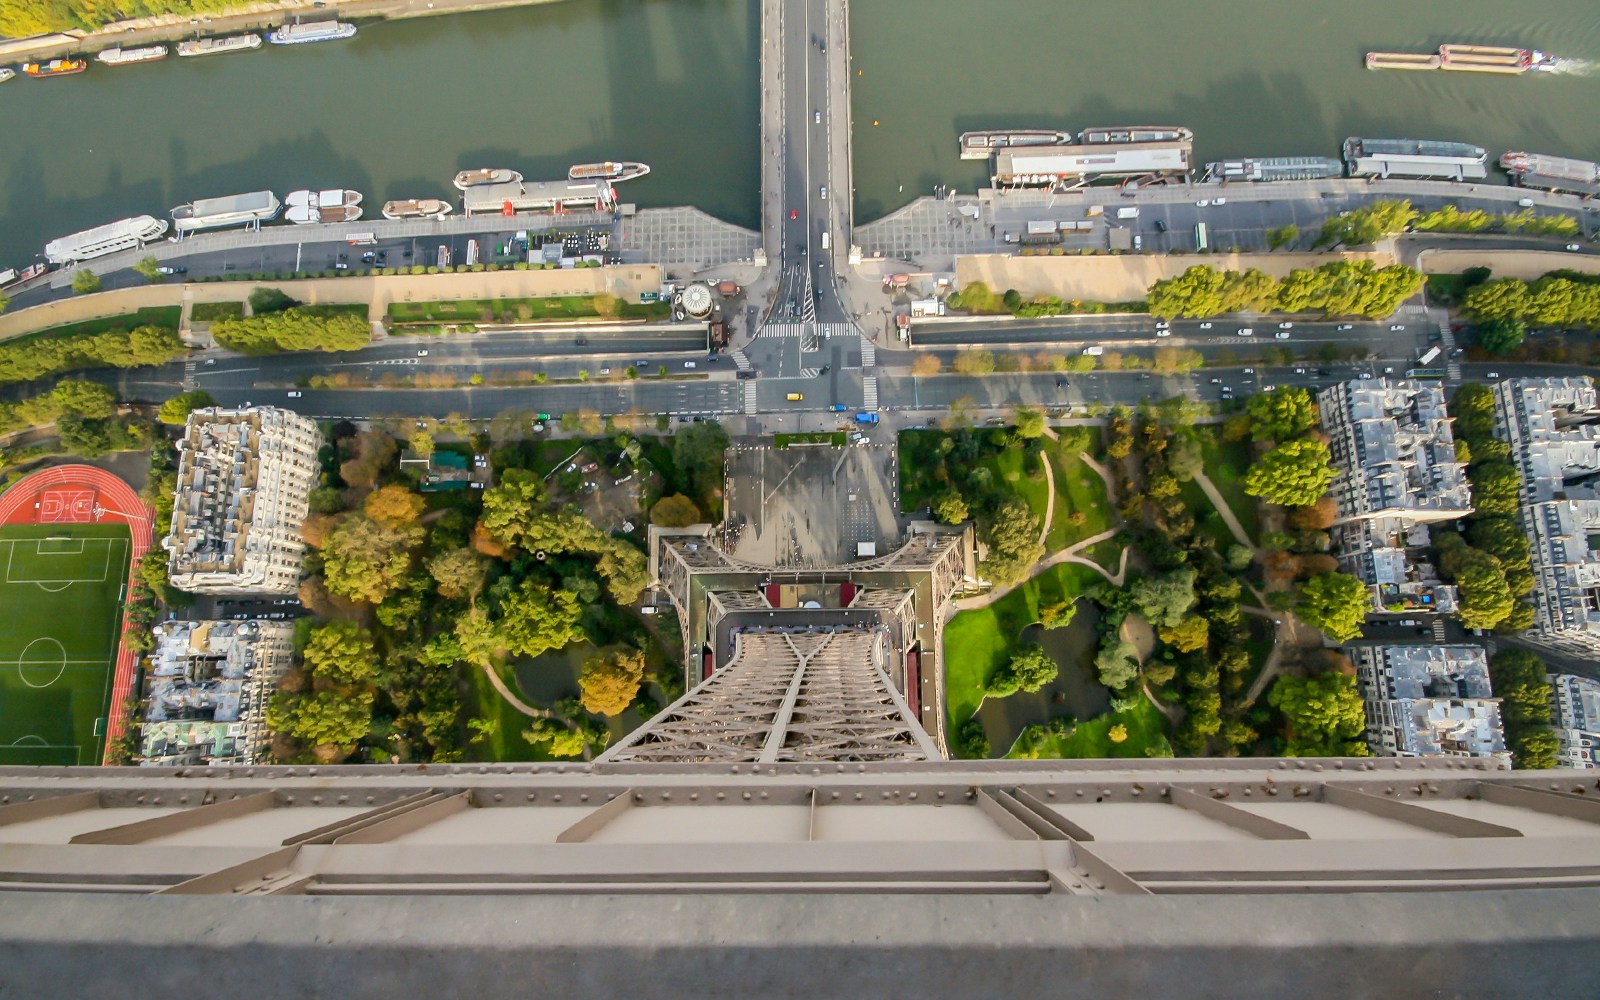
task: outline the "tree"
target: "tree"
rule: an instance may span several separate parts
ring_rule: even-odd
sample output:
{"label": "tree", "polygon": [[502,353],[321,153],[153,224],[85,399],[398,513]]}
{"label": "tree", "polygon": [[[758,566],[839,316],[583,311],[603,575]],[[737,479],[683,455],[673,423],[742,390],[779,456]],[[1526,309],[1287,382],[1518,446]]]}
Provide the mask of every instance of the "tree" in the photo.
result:
{"label": "tree", "polygon": [[161,265],[154,256],[146,256],[134,264],[132,269],[141,275],[150,283],[157,283],[164,280],[164,275],[160,269]]}
{"label": "tree", "polygon": [[932,506],[933,514],[939,522],[949,525],[959,524],[967,520],[969,516],[968,506],[963,496],[954,490],[948,490],[935,499]]}
{"label": "tree", "polygon": [[1520,318],[1501,317],[1484,322],[1477,327],[1477,343],[1491,354],[1504,355],[1512,353],[1522,345],[1526,335],[1526,326]]}
{"label": "tree", "polygon": [[543,745],[551,756],[559,758],[574,758],[582,756],[587,743],[582,732],[572,730],[560,721],[548,718],[535,718],[523,733],[524,739],[536,746]]}
{"label": "tree", "polygon": [[455,548],[438,554],[427,561],[427,569],[437,584],[438,592],[444,597],[454,599],[465,598],[474,599],[481,591],[488,568],[488,560],[469,548]]}
{"label": "tree", "polygon": [[547,499],[542,479],[527,469],[509,469],[502,473],[498,484],[484,492],[482,514],[479,522],[494,539],[508,546],[519,546],[536,517],[543,509]]}
{"label": "tree", "polygon": [[673,440],[673,459],[680,476],[680,483],[694,499],[703,500],[718,494],[722,486],[724,467],[724,455],[730,440],[723,427],[715,421],[704,421],[677,432]]}
{"label": "tree", "polygon": [[100,276],[86,267],[80,267],[74,272],[71,285],[75,294],[91,294],[101,290],[102,284]]}
{"label": "tree", "polygon": [[1064,628],[1070,625],[1075,618],[1077,607],[1076,602],[1066,601],[1062,601],[1040,606],[1040,625],[1046,629]]}
{"label": "tree", "polygon": [[1329,463],[1330,455],[1327,445],[1313,439],[1296,439],[1283,444],[1264,455],[1248,470],[1244,478],[1244,486],[1247,493],[1277,504],[1303,506],[1314,504],[1326,491],[1337,474]]}
{"label": "tree", "polygon": [[395,529],[417,524],[427,503],[420,495],[401,485],[391,484],[378,488],[366,498],[363,508],[365,515],[386,528]]}
{"label": "tree", "polygon": [[1559,761],[1560,740],[1556,732],[1548,728],[1518,730],[1514,735],[1508,735],[1508,745],[1513,757],[1513,764],[1517,769],[1544,770],[1556,767]]}
{"label": "tree", "polygon": [[644,673],[644,657],[641,651],[630,647],[612,650],[588,658],[582,666],[579,679],[582,704],[585,710],[597,715],[614,716],[626,710],[638,694]]}
{"label": "tree", "polygon": [[1036,439],[1043,436],[1046,428],[1045,415],[1041,409],[1030,407],[1019,407],[1016,413],[1015,424],[1016,435],[1024,439]]}
{"label": "tree", "polygon": [[1492,691],[1502,700],[1502,714],[1508,743],[1516,767],[1529,769],[1554,767],[1558,746],[1554,732],[1549,728],[1552,720],[1551,691],[1544,663],[1535,653],[1521,648],[1503,648],[1490,658],[1489,667]]}
{"label": "tree", "polygon": [[341,685],[355,685],[369,682],[377,672],[380,663],[371,633],[353,622],[334,621],[320,624],[312,629],[303,652],[304,668],[315,678],[328,680]]}
{"label": "tree", "polygon": [[1119,690],[1128,686],[1137,677],[1140,665],[1135,647],[1128,641],[1113,637],[1104,645],[1096,656],[1095,661],[1099,682],[1104,686],[1113,690]]}
{"label": "tree", "polygon": [[1246,407],[1251,420],[1251,434],[1256,441],[1272,440],[1285,441],[1298,437],[1319,423],[1318,408],[1310,392],[1301,387],[1283,386],[1271,392],[1251,396]]}
{"label": "tree", "polygon": [[1005,664],[998,669],[987,687],[987,694],[996,697],[1006,697],[1018,691],[1031,693],[1036,692],[1057,678],[1059,671],[1058,665],[1040,645],[1030,644],[1024,646]]}
{"label": "tree", "polygon": [[674,494],[661,498],[652,508],[650,514],[651,523],[659,526],[674,528],[685,527],[702,522],[701,514],[694,502],[682,494]]}
{"label": "tree", "polygon": [[1166,453],[1168,469],[1178,482],[1189,482],[1204,469],[1204,460],[1202,448],[1198,440],[1186,433],[1174,434]]}
{"label": "tree", "polygon": [[582,610],[575,596],[567,592],[554,590],[529,578],[505,600],[500,607],[500,618],[495,624],[500,643],[512,655],[535,657],[551,649],[559,649],[582,638],[583,634],[578,625]]}
{"label": "tree", "polygon": [[11,303],[11,299],[2,292],[0,292],[0,314],[3,314],[9,307]]}
{"label": "tree", "polygon": [[917,354],[912,365],[913,374],[924,377],[939,374],[942,368],[942,362],[937,355],[927,353]]}
{"label": "tree", "polygon": [[1283,713],[1292,733],[1287,741],[1286,752],[1287,756],[1365,756],[1369,752],[1361,739],[1365,726],[1364,708],[1354,676],[1340,673],[1324,673],[1308,677],[1284,675],[1277,679],[1268,695],[1269,703]]}
{"label": "tree", "polygon": [[1134,581],[1128,591],[1133,605],[1152,626],[1158,629],[1177,626],[1194,604],[1196,572],[1192,567],[1185,566],[1164,574],[1142,577]]}
{"label": "tree", "polygon": [[181,393],[165,401],[158,410],[157,418],[164,424],[184,426],[191,411],[217,405],[215,400],[207,391],[195,389]]}
{"label": "tree", "polygon": [[369,344],[373,333],[366,316],[347,311],[330,312],[324,307],[294,307],[282,311],[241,317],[227,317],[214,322],[210,331],[219,344],[249,354],[270,354],[282,351],[337,351],[356,350]]}
{"label": "tree", "polygon": [[1270,230],[1266,235],[1268,245],[1270,249],[1275,250],[1294,243],[1299,239],[1300,233],[1299,227],[1293,224],[1289,224],[1282,227]]}
{"label": "tree", "polygon": [[1043,554],[1043,546],[1039,543],[1040,521],[1024,499],[1012,495],[1001,504],[992,517],[985,533],[989,551],[981,568],[991,581],[1001,585],[1020,579]]}
{"label": "tree", "polygon": [[1311,505],[1291,508],[1287,513],[1287,525],[1297,531],[1325,531],[1333,526],[1337,519],[1337,503],[1333,498],[1324,496]]}
{"label": "tree", "polygon": [[1317,628],[1336,642],[1343,642],[1361,635],[1361,625],[1369,611],[1371,598],[1364,584],[1358,578],[1342,573],[1326,573],[1310,578],[1301,589],[1296,614],[1305,622]]}
{"label": "tree", "polygon": [[1224,277],[1218,270],[1208,265],[1193,265],[1176,277],[1159,280],[1152,285],[1148,294],[1148,307],[1151,314],[1161,319],[1188,317],[1202,318],[1216,315],[1223,311],[1223,297]]}
{"label": "tree", "polygon": [[1385,236],[1404,231],[1419,216],[1409,201],[1381,199],[1371,202],[1362,208],[1347,212],[1327,221],[1323,226],[1316,242],[1317,247],[1344,245],[1353,246],[1374,244]]}
{"label": "tree", "polygon": [[981,349],[967,349],[958,352],[953,363],[953,368],[956,373],[966,375],[985,375],[993,373],[995,369],[995,357],[992,351]]}
{"label": "tree", "polygon": [[412,567],[412,549],[422,541],[424,530],[419,524],[391,528],[363,515],[353,515],[345,518],[329,532],[323,548],[324,578],[328,591],[334,595],[376,605],[400,586]]}
{"label": "tree", "polygon": [[1254,558],[1254,554],[1250,547],[1239,543],[1229,544],[1223,555],[1227,569],[1233,572],[1241,572],[1249,567]]}
{"label": "tree", "polygon": [[991,754],[991,745],[981,721],[974,716],[957,727],[953,748],[957,757],[963,759],[985,759]]}
{"label": "tree", "polygon": [[1455,555],[1451,569],[1460,595],[1459,605],[1456,614],[1464,627],[1488,629],[1497,626],[1511,614],[1516,604],[1499,561],[1488,553],[1463,545]]}
{"label": "tree", "polygon": [[248,297],[249,311],[256,316],[277,312],[283,312],[300,304],[278,288],[257,286]]}
{"label": "tree", "polygon": [[1209,642],[1209,625],[1206,618],[1194,614],[1181,619],[1176,625],[1162,628],[1159,632],[1160,638],[1178,652],[1192,652],[1204,649]]}
{"label": "tree", "polygon": [[1512,517],[1518,513],[1521,478],[1516,468],[1507,461],[1483,461],[1471,470],[1472,500],[1479,516],[1495,516]]}
{"label": "tree", "polygon": [[436,445],[433,435],[426,431],[419,430],[412,435],[409,442],[411,449],[423,458],[429,458],[436,452]]}
{"label": "tree", "polygon": [[391,436],[381,430],[373,429],[362,432],[355,437],[352,457],[340,465],[340,476],[348,486],[358,489],[369,488],[376,485],[380,475],[398,453],[398,445]]}

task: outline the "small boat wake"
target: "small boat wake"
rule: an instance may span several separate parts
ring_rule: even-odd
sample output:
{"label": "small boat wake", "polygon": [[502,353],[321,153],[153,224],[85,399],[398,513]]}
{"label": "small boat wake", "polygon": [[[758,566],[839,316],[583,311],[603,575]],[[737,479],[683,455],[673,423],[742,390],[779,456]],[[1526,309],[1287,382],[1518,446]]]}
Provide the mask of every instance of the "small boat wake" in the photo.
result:
{"label": "small boat wake", "polygon": [[1556,58],[1551,72],[1558,75],[1589,76],[1600,75],[1600,61],[1571,58]]}

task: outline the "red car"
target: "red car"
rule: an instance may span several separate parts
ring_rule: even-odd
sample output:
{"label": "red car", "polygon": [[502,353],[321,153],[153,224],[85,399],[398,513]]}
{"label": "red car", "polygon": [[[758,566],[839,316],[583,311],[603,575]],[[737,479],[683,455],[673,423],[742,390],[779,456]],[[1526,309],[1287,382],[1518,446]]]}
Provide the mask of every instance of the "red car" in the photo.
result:
{"label": "red car", "polygon": [[798,216],[797,210],[792,209],[789,216],[791,220],[797,220]]}

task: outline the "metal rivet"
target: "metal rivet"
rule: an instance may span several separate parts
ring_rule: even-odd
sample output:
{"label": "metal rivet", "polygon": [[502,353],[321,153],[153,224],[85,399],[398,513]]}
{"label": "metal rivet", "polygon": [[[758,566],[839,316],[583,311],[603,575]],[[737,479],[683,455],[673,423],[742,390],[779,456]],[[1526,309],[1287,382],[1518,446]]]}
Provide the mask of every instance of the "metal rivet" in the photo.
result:
{"label": "metal rivet", "polygon": [[857,791],[854,795],[855,800],[859,801],[863,799],[863,793]]}
{"label": "metal rivet", "polygon": [[580,802],[586,803],[589,799],[588,793],[581,793],[580,796]]}
{"label": "metal rivet", "polygon": [[697,792],[691,792],[688,798],[692,801],[698,801],[699,796]]}
{"label": "metal rivet", "polygon": [[535,801],[537,797],[537,793],[531,792],[526,794],[526,801],[531,802]]}
{"label": "metal rivet", "polygon": [[560,793],[554,793],[551,800],[558,803],[562,801],[562,797]]}
{"label": "metal rivet", "polygon": [[908,794],[908,799],[914,800],[918,798],[918,793],[915,791],[913,791]]}
{"label": "metal rivet", "polygon": [[716,799],[720,801],[725,799],[725,793],[720,791],[716,793]]}
{"label": "metal rivet", "polygon": [[766,791],[761,791],[759,794],[759,798],[763,800],[767,800],[770,794]]}
{"label": "metal rivet", "polygon": [[946,796],[946,792],[940,789],[937,793],[937,798],[943,800]]}

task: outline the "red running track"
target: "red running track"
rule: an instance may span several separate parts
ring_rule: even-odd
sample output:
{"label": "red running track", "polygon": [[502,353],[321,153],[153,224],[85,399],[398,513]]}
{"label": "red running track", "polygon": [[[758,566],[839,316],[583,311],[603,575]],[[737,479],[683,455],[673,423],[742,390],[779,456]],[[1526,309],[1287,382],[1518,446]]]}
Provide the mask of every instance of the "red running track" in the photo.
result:
{"label": "red running track", "polygon": [[[129,525],[132,541],[128,583],[130,589],[139,562],[152,545],[152,525],[154,514],[125,481],[103,470],[85,465],[65,465],[42,470],[23,478],[0,495],[0,524],[77,523],[123,523]],[[134,628],[125,620],[122,637],[118,647],[106,731],[107,746],[121,736],[128,723],[124,708],[132,694],[138,659],[128,640]],[[93,493],[92,507],[70,503],[63,510],[59,501],[80,499],[85,492]],[[41,513],[65,514],[40,521]]]}

